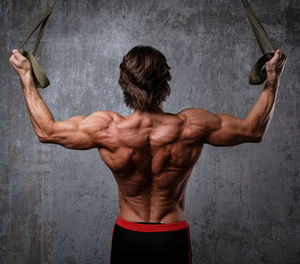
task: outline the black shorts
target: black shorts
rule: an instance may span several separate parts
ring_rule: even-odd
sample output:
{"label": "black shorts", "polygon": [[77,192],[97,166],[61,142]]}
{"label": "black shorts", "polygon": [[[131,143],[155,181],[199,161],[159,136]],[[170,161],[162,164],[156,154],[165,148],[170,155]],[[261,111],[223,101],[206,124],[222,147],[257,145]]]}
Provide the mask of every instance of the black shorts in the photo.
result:
{"label": "black shorts", "polygon": [[130,222],[118,217],[114,227],[111,246],[111,251],[110,264],[165,264],[169,263],[176,264],[192,264],[192,259],[189,225],[186,221],[180,221],[166,224],[156,223],[150,223]]}

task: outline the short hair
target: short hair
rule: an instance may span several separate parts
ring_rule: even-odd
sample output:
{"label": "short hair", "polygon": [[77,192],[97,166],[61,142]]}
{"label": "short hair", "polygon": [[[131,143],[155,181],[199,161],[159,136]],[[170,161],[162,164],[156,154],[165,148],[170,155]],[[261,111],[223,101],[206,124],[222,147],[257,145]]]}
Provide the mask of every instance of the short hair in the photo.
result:
{"label": "short hair", "polygon": [[136,46],[129,51],[123,58],[123,60],[119,67],[120,67],[120,74],[119,83],[123,91],[124,101],[127,106],[132,109],[137,109],[143,111],[148,110],[152,110],[158,107],[161,101],[165,101],[167,96],[169,96],[171,89],[168,83],[172,78],[169,70],[171,69],[167,63],[166,58],[161,52],[154,48],[149,46]]}

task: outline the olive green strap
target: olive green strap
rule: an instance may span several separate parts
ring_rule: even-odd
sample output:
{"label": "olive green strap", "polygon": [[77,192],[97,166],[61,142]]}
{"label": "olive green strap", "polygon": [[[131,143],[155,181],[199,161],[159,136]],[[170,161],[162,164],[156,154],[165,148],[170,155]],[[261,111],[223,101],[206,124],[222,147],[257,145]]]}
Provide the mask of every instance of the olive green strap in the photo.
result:
{"label": "olive green strap", "polygon": [[251,8],[247,0],[241,0],[244,7],[256,39],[261,50],[264,55],[258,60],[252,68],[249,75],[249,84],[253,85],[257,85],[261,84],[266,80],[267,76],[266,70],[265,70],[264,66],[268,60],[269,60],[273,57],[274,53],[273,52],[269,52],[265,49],[265,45],[267,45],[269,49],[270,50],[275,51],[276,49],[259,21],[257,17]]}
{"label": "olive green strap", "polygon": [[[45,11],[43,13],[27,35],[22,43],[18,48],[23,56],[24,56],[31,62],[32,66],[33,77],[36,85],[39,88],[43,88],[47,87],[50,83],[46,75],[43,71],[35,58],[36,53],[41,39],[46,25],[49,17],[51,14],[53,9],[56,2],[56,0],[51,0]],[[32,35],[39,27],[41,27],[40,28],[34,47],[33,52],[31,53],[25,50],[21,50],[24,45]]]}

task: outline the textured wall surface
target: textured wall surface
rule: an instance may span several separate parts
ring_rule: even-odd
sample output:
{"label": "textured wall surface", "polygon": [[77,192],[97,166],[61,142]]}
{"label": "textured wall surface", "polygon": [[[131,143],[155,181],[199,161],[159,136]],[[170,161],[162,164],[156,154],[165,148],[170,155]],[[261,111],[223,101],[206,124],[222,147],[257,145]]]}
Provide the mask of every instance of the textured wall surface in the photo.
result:
{"label": "textured wall surface", "polygon": [[[164,107],[165,111],[174,113],[188,107],[203,107],[215,113],[227,113],[242,117],[246,117],[261,93],[263,86],[251,87],[247,84],[247,76],[252,65],[261,54],[253,36],[240,1],[216,0],[179,1],[175,0],[80,0],[58,0],[45,32],[37,57],[51,82],[51,87],[39,91],[57,120],[64,120],[75,115],[87,115],[98,110],[111,110],[127,115],[131,113],[122,102],[122,94],[117,82],[119,73],[118,67],[124,54],[135,45],[146,44],[154,46],[165,54],[172,69],[172,92]],[[201,158],[195,167],[188,186],[185,214],[191,228],[193,259],[195,264],[221,264],[300,263],[300,120],[299,116],[300,108],[300,2],[295,0],[252,0],[251,4],[276,46],[281,48],[289,57],[282,79],[274,115],[269,129],[262,143],[219,148],[206,145]],[[40,143],[34,133],[27,112],[19,80],[8,61],[12,49],[17,48],[32,25],[47,5],[47,0],[0,0],[0,202],[0,263],[53,263],[109,263],[112,229],[118,213],[117,187],[109,170],[100,159],[97,150],[77,151]],[[32,38],[26,48],[34,47]]]}

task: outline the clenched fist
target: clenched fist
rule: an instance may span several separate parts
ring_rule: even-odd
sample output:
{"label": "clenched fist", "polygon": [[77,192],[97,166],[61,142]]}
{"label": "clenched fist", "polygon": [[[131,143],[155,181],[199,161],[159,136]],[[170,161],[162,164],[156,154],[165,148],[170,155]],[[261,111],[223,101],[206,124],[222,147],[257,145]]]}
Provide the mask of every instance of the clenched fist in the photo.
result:
{"label": "clenched fist", "polygon": [[19,76],[21,78],[31,74],[32,67],[31,62],[16,49],[14,49],[12,54],[9,60],[10,63],[15,70],[16,72]]}
{"label": "clenched fist", "polygon": [[274,54],[273,58],[266,63],[267,79],[267,84],[272,84],[278,81],[279,80],[282,73],[287,60],[287,56],[284,54],[278,49],[277,49]]}

